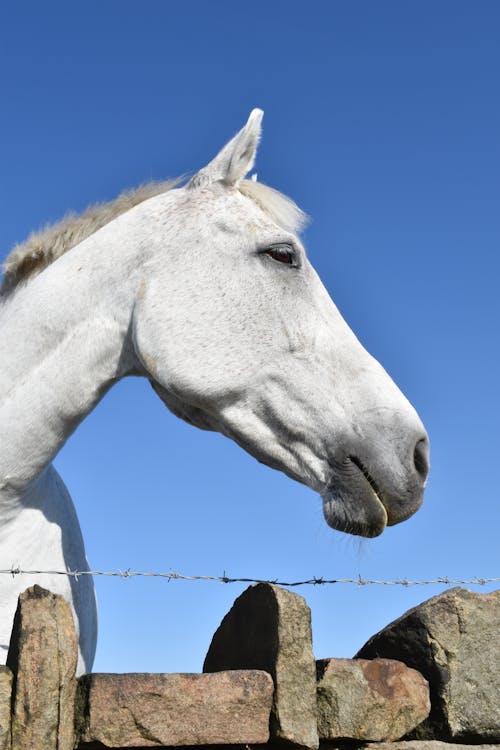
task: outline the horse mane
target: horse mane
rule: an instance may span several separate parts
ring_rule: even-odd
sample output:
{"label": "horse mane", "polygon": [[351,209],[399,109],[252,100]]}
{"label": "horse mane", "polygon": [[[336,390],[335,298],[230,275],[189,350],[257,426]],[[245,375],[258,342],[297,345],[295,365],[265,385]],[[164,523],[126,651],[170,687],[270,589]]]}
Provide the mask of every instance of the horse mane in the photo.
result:
{"label": "horse mane", "polygon": [[[3,278],[0,289],[0,294],[8,293],[25,280],[39,273],[65,253],[70,250],[104,226],[130,209],[148,199],[172,189],[180,183],[183,177],[167,181],[153,181],[122,193],[112,201],[94,204],[88,207],[79,215],[69,211],[59,222],[47,225],[39,230],[32,232],[25,241],[14,246],[3,264]],[[239,191],[251,199],[274,221],[284,229],[295,232],[301,231],[307,220],[307,216],[293,201],[278,191],[262,183],[251,180],[242,180],[238,186]]]}
{"label": "horse mane", "polygon": [[2,292],[9,291],[28,278],[39,273],[61,256],[117,217],[145,200],[172,189],[180,179],[167,181],[153,181],[122,193],[112,201],[93,204],[86,208],[82,214],[68,213],[59,221],[32,232],[25,241],[14,246],[4,262],[3,267],[4,276],[1,289]]}

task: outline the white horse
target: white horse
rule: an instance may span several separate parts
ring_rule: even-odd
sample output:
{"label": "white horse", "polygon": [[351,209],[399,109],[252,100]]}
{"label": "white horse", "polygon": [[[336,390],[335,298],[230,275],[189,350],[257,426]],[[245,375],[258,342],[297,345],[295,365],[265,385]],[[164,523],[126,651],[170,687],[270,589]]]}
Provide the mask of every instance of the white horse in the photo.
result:
{"label": "white horse", "polygon": [[[325,519],[332,528],[367,537],[379,535],[386,526],[405,520],[420,507],[428,466],[428,438],[416,413],[379,364],[361,346],[340,315],[309,262],[297,234],[305,217],[295,203],[269,187],[244,178],[253,166],[263,112],[254,109],[245,127],[186,186],[151,185],[34,235],[7,258],[0,307],[0,569],[16,564],[30,570],[88,570],[81,532],[71,498],[51,462],[72,432],[116,381],[128,375],[145,375],[164,403],[179,417],[199,427],[224,433],[258,459],[316,490],[322,496]],[[18,593],[35,581],[70,600],[79,632],[79,672],[91,670],[96,642],[95,594],[90,576],[76,580],[48,574],[35,579],[0,577],[0,644],[5,658]]]}

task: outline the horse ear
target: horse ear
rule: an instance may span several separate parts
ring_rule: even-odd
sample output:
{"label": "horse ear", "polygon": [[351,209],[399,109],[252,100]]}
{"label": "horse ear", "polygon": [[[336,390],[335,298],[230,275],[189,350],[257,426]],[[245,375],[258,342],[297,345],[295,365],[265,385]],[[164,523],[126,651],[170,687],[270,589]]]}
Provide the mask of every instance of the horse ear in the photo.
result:
{"label": "horse ear", "polygon": [[253,166],[261,132],[261,123],[263,115],[263,111],[259,109],[253,109],[245,126],[226,145],[211,162],[192,177],[188,184],[190,188],[200,187],[215,181],[221,181],[228,185],[233,186],[243,179]]}

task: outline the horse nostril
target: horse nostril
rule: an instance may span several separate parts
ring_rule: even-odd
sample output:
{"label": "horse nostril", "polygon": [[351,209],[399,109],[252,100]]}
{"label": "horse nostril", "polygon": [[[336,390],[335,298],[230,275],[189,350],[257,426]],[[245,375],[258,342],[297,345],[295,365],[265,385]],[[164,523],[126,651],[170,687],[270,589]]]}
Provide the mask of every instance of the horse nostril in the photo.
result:
{"label": "horse nostril", "polygon": [[426,479],[429,471],[429,444],[427,438],[421,438],[416,444],[414,451],[414,463],[416,471],[423,481]]}

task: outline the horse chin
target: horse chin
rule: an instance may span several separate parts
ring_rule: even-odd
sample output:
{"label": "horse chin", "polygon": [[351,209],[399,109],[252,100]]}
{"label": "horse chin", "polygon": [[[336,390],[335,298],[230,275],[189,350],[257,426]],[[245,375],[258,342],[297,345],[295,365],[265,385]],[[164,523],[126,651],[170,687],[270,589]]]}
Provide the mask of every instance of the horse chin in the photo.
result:
{"label": "horse chin", "polygon": [[382,500],[367,482],[356,487],[331,486],[323,496],[323,511],[326,522],[332,529],[367,538],[372,538],[380,535],[388,524],[388,515]]}

